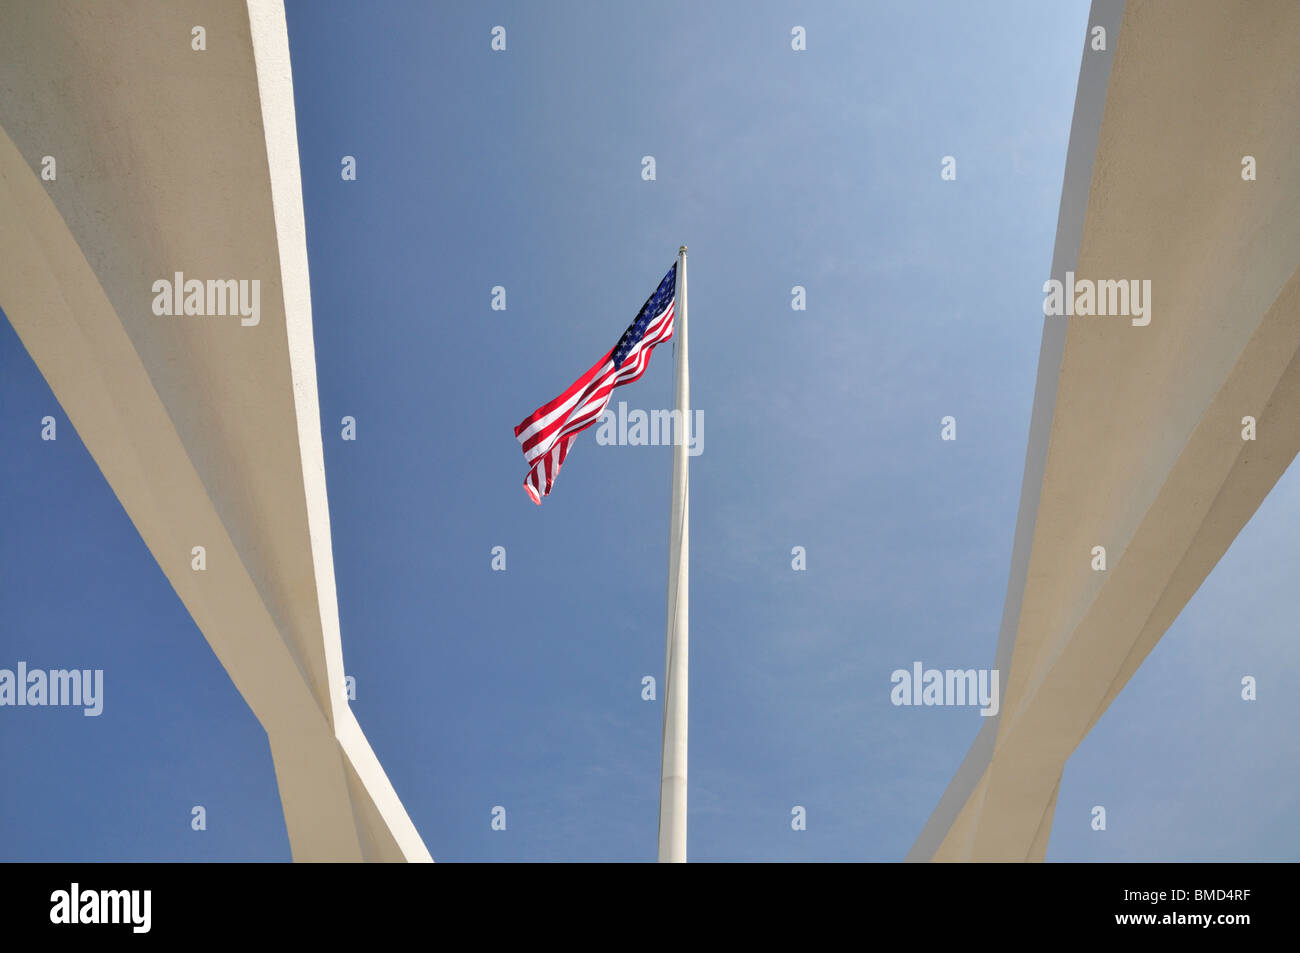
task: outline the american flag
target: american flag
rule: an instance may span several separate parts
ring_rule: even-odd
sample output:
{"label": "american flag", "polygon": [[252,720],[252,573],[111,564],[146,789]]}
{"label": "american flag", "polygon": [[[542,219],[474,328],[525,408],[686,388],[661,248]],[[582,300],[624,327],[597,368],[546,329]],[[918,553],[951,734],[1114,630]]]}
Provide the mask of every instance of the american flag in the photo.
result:
{"label": "american flag", "polygon": [[611,350],[560,395],[537,409],[514,429],[530,468],[523,488],[534,503],[540,506],[542,497],[548,495],[571,446],[577,435],[598,420],[608,404],[614,388],[633,382],[643,376],[654,346],[672,337],[674,328],[676,262]]}

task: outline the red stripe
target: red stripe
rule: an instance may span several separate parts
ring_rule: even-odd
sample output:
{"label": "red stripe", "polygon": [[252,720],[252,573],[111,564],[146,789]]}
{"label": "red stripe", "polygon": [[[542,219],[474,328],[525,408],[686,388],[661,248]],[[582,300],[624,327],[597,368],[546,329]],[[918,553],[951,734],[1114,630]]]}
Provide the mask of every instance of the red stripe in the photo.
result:
{"label": "red stripe", "polygon": [[601,359],[560,395],[540,407],[521,422],[515,429],[516,436],[536,420],[545,416],[562,403],[576,391],[584,387],[600,370],[610,358],[613,352],[612,348]]}
{"label": "red stripe", "polygon": [[[561,395],[537,411],[516,428],[516,437],[534,421],[546,416],[545,408],[554,409],[573,396],[578,384],[586,382],[586,387],[565,416],[558,417],[520,442],[527,461],[531,464],[542,453],[548,452],[560,433],[572,429],[569,425],[581,408],[591,403],[609,383],[605,374],[593,379],[593,372],[600,371],[604,365],[597,365]],[[639,379],[646,366],[641,361],[639,374],[629,375],[628,370],[630,364],[634,366],[642,354],[647,356],[656,344],[672,336],[675,305],[671,302],[665,311],[648,326],[645,337],[638,343],[633,361],[625,362],[617,371],[609,364],[608,374],[614,375],[614,387]]]}

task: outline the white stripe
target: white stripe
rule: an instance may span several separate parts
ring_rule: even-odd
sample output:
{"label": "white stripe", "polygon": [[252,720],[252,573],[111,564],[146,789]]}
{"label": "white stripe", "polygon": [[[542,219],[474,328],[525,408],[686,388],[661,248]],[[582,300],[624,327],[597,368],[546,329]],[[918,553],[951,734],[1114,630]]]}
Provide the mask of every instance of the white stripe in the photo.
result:
{"label": "white stripe", "polygon": [[[521,444],[538,431],[543,430],[553,421],[565,415],[570,407],[582,396],[586,389],[584,388],[573,395],[547,415],[535,421],[516,437]],[[607,370],[602,370],[594,377],[593,381],[599,380]],[[612,360],[606,363],[611,369],[613,365]]]}
{"label": "white stripe", "polygon": [[573,408],[563,421],[559,422],[552,433],[525,452],[526,460],[530,463],[549,452],[571,421],[582,415],[583,409],[591,403],[591,395],[598,392],[612,376],[613,370],[611,361],[610,369],[597,378],[576,397],[584,397],[584,402],[581,406]]}
{"label": "white stripe", "polygon": [[[554,421],[567,413],[568,409],[585,393],[589,392],[591,385],[576,393],[546,416],[534,422],[517,436],[519,442],[523,443],[534,434],[547,428]],[[635,353],[650,335],[652,331],[665,315],[672,315],[674,308],[675,302],[670,302],[662,313],[649,323],[645,334],[630,353]],[[603,370],[594,377],[593,381],[600,380],[607,371]],[[614,365],[612,360],[607,363],[611,369]]]}

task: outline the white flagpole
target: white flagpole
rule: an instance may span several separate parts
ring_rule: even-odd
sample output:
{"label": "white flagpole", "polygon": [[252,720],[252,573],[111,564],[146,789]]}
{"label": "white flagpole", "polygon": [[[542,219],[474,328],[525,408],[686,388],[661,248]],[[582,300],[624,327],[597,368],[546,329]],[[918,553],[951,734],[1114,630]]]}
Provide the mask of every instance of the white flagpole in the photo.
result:
{"label": "white flagpole", "polygon": [[667,605],[666,650],[658,853],[658,862],[686,862],[687,821],[689,588],[689,491],[687,439],[692,421],[690,407],[687,323],[686,245],[679,248],[677,269],[674,335],[676,346],[676,409],[677,439],[674,444]]}

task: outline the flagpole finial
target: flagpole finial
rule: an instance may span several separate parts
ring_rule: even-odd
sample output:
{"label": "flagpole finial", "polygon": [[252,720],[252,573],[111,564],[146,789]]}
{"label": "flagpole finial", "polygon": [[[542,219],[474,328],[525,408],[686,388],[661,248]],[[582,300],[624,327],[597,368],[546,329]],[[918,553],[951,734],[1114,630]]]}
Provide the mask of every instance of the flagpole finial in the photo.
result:
{"label": "flagpole finial", "polygon": [[682,253],[686,253],[687,251],[687,245],[683,245],[679,247],[679,252]]}

